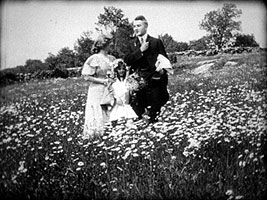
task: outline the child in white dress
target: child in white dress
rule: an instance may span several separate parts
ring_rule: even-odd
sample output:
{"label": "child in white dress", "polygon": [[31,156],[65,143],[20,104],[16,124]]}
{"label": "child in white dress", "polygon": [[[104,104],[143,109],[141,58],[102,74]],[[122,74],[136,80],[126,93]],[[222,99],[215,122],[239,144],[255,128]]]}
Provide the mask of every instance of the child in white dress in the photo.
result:
{"label": "child in white dress", "polygon": [[116,78],[117,78],[115,82],[112,85],[114,93],[115,101],[115,105],[111,111],[110,116],[110,121],[111,121],[113,125],[115,125],[117,121],[125,119],[125,120],[138,118],[136,114],[132,108],[129,103],[129,90],[127,87],[126,80],[128,73],[128,71],[126,65],[122,59],[116,59],[114,62],[114,66],[113,66]]}

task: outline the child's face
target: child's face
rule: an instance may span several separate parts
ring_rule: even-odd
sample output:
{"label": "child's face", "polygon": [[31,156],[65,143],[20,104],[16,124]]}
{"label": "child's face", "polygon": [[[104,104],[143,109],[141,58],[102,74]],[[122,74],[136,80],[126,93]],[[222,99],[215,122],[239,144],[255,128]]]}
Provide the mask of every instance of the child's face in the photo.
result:
{"label": "child's face", "polygon": [[124,66],[119,66],[117,70],[119,78],[120,77],[124,77],[126,73],[126,70]]}

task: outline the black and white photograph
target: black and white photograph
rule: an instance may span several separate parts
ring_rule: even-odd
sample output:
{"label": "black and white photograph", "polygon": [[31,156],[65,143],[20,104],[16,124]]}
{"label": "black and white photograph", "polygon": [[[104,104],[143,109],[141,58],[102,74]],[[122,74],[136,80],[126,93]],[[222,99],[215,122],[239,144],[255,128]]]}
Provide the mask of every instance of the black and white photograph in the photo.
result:
{"label": "black and white photograph", "polygon": [[267,77],[266,2],[258,0],[221,1],[209,0],[149,0],[102,0],[96,1],[76,0],[5,0],[0,3],[1,27],[0,104],[0,200],[187,200],[262,200],[267,196]]}

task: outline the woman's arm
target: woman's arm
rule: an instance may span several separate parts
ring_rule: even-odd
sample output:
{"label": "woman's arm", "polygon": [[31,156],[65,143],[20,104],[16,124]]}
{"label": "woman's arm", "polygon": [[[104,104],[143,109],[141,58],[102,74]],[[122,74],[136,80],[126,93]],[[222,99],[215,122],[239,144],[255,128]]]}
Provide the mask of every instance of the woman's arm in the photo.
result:
{"label": "woman's arm", "polygon": [[108,85],[109,81],[110,82],[108,78],[104,79],[100,78],[97,78],[91,75],[83,75],[84,79],[91,82],[105,85]]}

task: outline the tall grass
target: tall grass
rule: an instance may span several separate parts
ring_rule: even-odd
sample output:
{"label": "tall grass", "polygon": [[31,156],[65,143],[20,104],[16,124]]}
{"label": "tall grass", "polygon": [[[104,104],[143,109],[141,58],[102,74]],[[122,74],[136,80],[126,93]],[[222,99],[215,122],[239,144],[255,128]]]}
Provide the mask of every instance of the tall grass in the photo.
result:
{"label": "tall grass", "polygon": [[[171,99],[162,109],[159,123],[147,125],[144,120],[133,123],[122,121],[115,127],[107,126],[104,136],[90,141],[81,139],[85,103],[88,84],[81,79],[53,79],[40,82],[31,82],[20,85],[12,85],[1,89],[1,103],[0,170],[1,174],[0,183],[0,194],[5,199],[158,199],[262,199],[266,194],[266,84],[266,61],[264,55],[256,54],[245,54],[241,57],[225,55],[207,58],[184,58],[179,60],[175,67],[175,74],[170,77],[169,86]],[[200,60],[216,59],[216,63],[208,75],[196,75],[190,74],[190,69],[195,66]],[[223,66],[229,59],[238,63],[233,66]]]}

